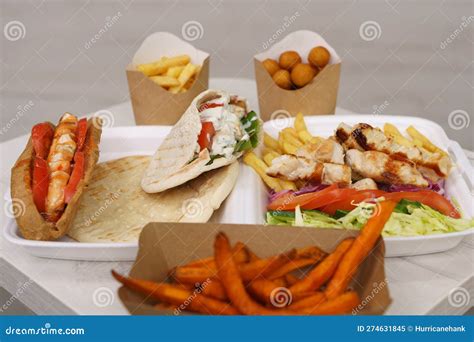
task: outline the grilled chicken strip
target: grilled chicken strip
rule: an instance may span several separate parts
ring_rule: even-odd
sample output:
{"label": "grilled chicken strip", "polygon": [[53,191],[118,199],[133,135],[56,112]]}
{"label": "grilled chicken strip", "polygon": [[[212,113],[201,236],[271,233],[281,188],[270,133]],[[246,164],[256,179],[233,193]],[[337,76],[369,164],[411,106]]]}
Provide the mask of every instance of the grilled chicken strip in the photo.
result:
{"label": "grilled chicken strip", "polygon": [[344,164],[344,150],[342,146],[337,142],[331,139],[326,139],[319,143],[308,143],[299,148],[296,152],[296,156],[305,158],[314,161],[325,163]]}
{"label": "grilled chicken strip", "polygon": [[55,222],[58,218],[64,207],[64,191],[69,179],[71,171],[71,164],[76,148],[75,136],[78,120],[75,116],[66,112],[61,119],[55,131],[54,137],[47,160],[49,169],[50,180],[46,200],[46,214],[51,221]]}
{"label": "grilled chicken strip", "polygon": [[346,152],[346,163],[350,166],[353,171],[362,176],[367,178],[371,178],[375,181],[384,183],[397,184],[408,184],[426,188],[429,184],[419,171],[409,163],[404,161],[394,159],[382,152],[374,151],[369,151],[363,152],[353,149]]}
{"label": "grilled chicken strip", "polygon": [[[391,138],[386,136],[381,129],[372,127],[367,124],[358,124],[351,130],[351,137],[363,150],[384,152],[396,159],[404,159],[412,162],[424,168],[433,170],[435,174],[445,179],[449,174],[451,167],[451,162],[449,157],[438,153],[432,153],[424,149],[416,147],[408,147],[398,144]],[[434,180],[435,176],[431,173],[427,171],[423,173],[429,175],[429,179]],[[346,139],[346,145],[354,145],[350,139]],[[344,132],[347,132],[347,127],[344,126]],[[338,131],[336,131],[336,136],[338,136]],[[347,141],[351,142],[350,144]]]}
{"label": "grilled chicken strip", "polygon": [[352,149],[356,149],[361,151],[365,150],[357,143],[357,141],[353,135],[352,136],[353,128],[353,127],[349,125],[344,123],[340,123],[337,128],[335,132],[335,136],[345,149],[346,150]]}
{"label": "grilled chicken strip", "polygon": [[289,180],[311,180],[325,184],[332,184],[336,183],[345,186],[349,185],[351,182],[351,170],[347,165],[343,165],[330,163],[322,163],[304,158],[291,155],[283,155],[273,159],[272,164],[267,170],[267,174],[276,177],[280,177]]}
{"label": "grilled chicken strip", "polygon": [[378,188],[376,183],[373,179],[369,178],[364,178],[360,180],[359,180],[351,185],[350,187],[357,190],[377,190]]}

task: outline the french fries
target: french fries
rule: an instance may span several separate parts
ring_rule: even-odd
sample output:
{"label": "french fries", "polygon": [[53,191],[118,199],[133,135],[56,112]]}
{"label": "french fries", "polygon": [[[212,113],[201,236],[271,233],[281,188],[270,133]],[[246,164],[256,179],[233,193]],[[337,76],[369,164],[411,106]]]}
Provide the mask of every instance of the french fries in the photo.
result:
{"label": "french fries", "polygon": [[178,79],[168,76],[151,76],[150,79],[159,85],[163,87],[173,87],[181,85]]}
{"label": "french fries", "polygon": [[192,65],[190,56],[186,55],[178,55],[180,56],[168,57],[163,57],[159,60],[154,62],[136,65],[136,69],[149,77],[153,81],[165,89],[175,94],[184,92],[190,88],[195,80],[200,71],[201,67],[193,64]]}
{"label": "french fries", "polygon": [[[221,315],[331,315],[349,313],[361,302],[356,292],[347,290],[346,276],[351,277],[366,254],[373,246],[380,233],[378,226],[386,217],[387,210],[391,210],[391,204],[385,204],[377,221],[367,225],[357,239],[345,239],[328,256],[316,246],[293,249],[288,252],[265,258],[260,258],[243,243],[238,241],[232,248],[227,236],[221,232],[216,235],[214,246],[214,256],[197,260],[171,269],[171,283],[160,283],[127,277],[112,271],[112,275],[127,288],[144,296],[144,300],[151,301],[155,308],[162,310],[173,310],[178,313],[184,310],[204,314]],[[290,272],[320,262],[315,268],[300,279]],[[275,299],[281,289],[288,291],[291,296],[288,302],[282,305]],[[185,282],[180,282],[180,274],[194,275],[193,279],[188,278]],[[355,262],[350,262],[348,257],[350,250]],[[321,269],[336,269],[336,273],[327,271],[321,272]],[[326,290],[322,287],[330,277]],[[334,288],[333,284],[337,284],[337,291],[331,292]],[[359,247],[352,249],[357,241]]]}
{"label": "french fries", "polygon": [[254,152],[249,152],[244,155],[243,159],[244,163],[248,165],[253,168],[262,179],[266,185],[275,191],[279,191],[283,190],[280,184],[279,179],[269,176],[266,173],[267,166],[264,161],[257,157]]}
{"label": "french fries", "polygon": [[443,155],[447,155],[447,153],[446,152],[435,145],[424,135],[420,132],[414,127],[413,126],[409,126],[406,131],[414,141],[417,141],[419,145],[421,142],[421,146],[430,152],[435,153],[439,153]]}
{"label": "french fries", "polygon": [[263,142],[264,140],[264,145],[271,150],[272,150],[280,154],[282,153],[282,151],[281,149],[278,141],[269,135],[265,132],[264,133],[264,137]]}
{"label": "french fries", "polygon": [[416,146],[414,143],[402,135],[400,131],[393,125],[389,123],[385,123],[383,128],[385,135],[391,137],[394,141],[400,145],[407,147],[412,147]]}

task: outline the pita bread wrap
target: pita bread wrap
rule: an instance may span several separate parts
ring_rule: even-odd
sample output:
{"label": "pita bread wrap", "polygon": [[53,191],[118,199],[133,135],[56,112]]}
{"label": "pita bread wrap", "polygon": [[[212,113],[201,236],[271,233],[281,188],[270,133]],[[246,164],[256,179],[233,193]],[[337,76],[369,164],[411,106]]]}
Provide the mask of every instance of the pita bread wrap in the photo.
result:
{"label": "pita bread wrap", "polygon": [[[141,186],[144,191],[150,193],[157,193],[181,185],[205,172],[231,164],[235,161],[248,149],[254,148],[258,142],[258,136],[260,129],[260,120],[255,112],[247,113],[247,104],[246,100],[219,90],[207,90],[196,97],[159,147],[148,166],[141,181]],[[208,127],[210,122],[212,127],[209,131],[204,131],[204,127]]]}
{"label": "pita bread wrap", "polygon": [[187,183],[173,189],[157,194],[148,194],[141,190],[140,181],[144,171],[150,160],[150,156],[130,156],[98,164],[93,172],[92,177],[79,206],[78,211],[68,235],[78,241],[83,242],[130,242],[137,241],[142,228],[149,222],[196,222],[203,223],[208,221],[215,210],[217,210],[232,190],[238,177],[239,165],[235,162],[225,167],[206,173]]}

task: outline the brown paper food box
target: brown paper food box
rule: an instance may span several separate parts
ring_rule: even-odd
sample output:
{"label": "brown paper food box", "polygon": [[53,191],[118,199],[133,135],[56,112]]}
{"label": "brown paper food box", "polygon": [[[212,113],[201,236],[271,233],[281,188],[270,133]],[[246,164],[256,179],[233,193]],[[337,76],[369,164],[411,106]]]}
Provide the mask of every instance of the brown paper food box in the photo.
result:
{"label": "brown paper food box", "polygon": [[[210,59],[209,54],[192,46],[190,43],[171,33],[167,32],[155,32],[146,37],[134,55],[131,63],[127,66],[126,71],[131,101],[135,118],[136,125],[174,125],[189,106],[194,98],[202,92],[208,89]],[[136,65],[155,61],[165,56],[170,57],[184,54],[189,55],[192,63],[200,65],[201,69],[190,89],[183,93],[173,94],[169,92],[151,80],[141,72],[136,69]]]}
{"label": "brown paper food box", "polygon": [[[322,37],[315,33],[310,31],[297,31],[291,33],[279,42],[274,45],[268,50],[255,56],[254,61],[255,75],[257,86],[260,115],[263,121],[267,121],[273,119],[280,118],[284,115],[295,116],[299,111],[306,115],[315,115],[334,114],[336,106],[340,75],[341,65],[341,60],[335,51]],[[307,56],[310,50],[316,46],[324,46],[331,52],[331,59],[328,65],[321,70],[318,74],[309,84],[302,88],[295,90],[286,90],[277,86],[270,75],[263,66],[262,61],[269,57],[278,60],[279,55],[284,51],[293,50],[297,51],[301,56],[303,63],[307,63]]]}
{"label": "brown paper food box", "polygon": [[[130,273],[132,277],[159,282],[166,281],[169,269],[175,266],[184,264],[196,259],[212,256],[214,239],[217,232],[222,231],[228,235],[232,244],[243,240],[259,257],[266,257],[295,248],[312,245],[316,245],[327,252],[331,252],[343,239],[358,235],[358,231],[351,230],[253,225],[219,224],[163,223],[149,223],[140,234],[138,255]],[[352,281],[351,286],[359,295],[361,299],[361,306],[355,309],[354,314],[373,315],[383,314],[391,302],[384,267],[384,245],[383,240],[379,239],[374,249],[364,261]],[[129,312],[135,315],[174,315],[174,310],[158,310],[153,307],[151,302],[142,295],[133,292],[123,286],[118,290],[119,297]],[[189,314],[184,311],[179,314]]]}
{"label": "brown paper food box", "polygon": [[132,105],[136,124],[139,125],[174,125],[189,106],[194,98],[202,92],[208,89],[209,71],[209,56],[204,61],[197,77],[190,89],[183,93],[173,94],[157,84],[141,72],[136,70],[130,63],[126,71]]}

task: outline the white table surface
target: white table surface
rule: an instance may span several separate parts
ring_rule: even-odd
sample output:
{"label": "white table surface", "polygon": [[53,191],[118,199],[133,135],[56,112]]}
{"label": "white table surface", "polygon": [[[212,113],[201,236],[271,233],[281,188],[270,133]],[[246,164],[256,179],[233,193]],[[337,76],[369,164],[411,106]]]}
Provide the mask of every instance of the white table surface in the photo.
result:
{"label": "white table surface", "polygon": [[[23,250],[18,250],[6,243],[0,235],[0,285],[14,296],[9,300],[19,300],[34,312],[41,315],[52,314],[117,315],[128,314],[116,295],[119,284],[110,276],[110,270],[114,269],[122,273],[128,273],[133,262],[93,262],[44,259],[31,256]],[[389,258],[385,260],[388,285],[393,302],[386,314],[463,314],[471,307],[474,292],[473,261],[474,242],[472,238],[467,238],[457,247],[447,252],[413,257]],[[3,194],[7,189],[9,182],[9,173],[15,158],[23,149],[26,141],[26,135],[5,142],[0,145],[1,158],[0,179]],[[247,80],[213,79],[210,87],[226,89],[248,98],[252,107],[256,108],[256,89],[254,81]],[[130,103],[126,102],[106,109],[114,114],[114,126],[123,126],[134,125],[133,114]],[[462,288],[468,291],[471,301],[466,305],[459,307],[450,304],[450,293],[458,288]],[[351,114],[350,111],[338,108],[335,114]],[[0,201],[3,209],[6,200],[2,197]],[[3,227],[5,220],[4,211],[1,211]],[[472,153],[467,156],[472,158]]]}

